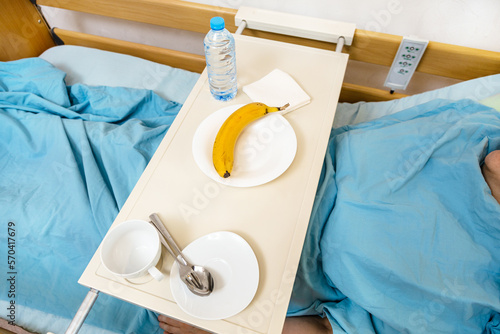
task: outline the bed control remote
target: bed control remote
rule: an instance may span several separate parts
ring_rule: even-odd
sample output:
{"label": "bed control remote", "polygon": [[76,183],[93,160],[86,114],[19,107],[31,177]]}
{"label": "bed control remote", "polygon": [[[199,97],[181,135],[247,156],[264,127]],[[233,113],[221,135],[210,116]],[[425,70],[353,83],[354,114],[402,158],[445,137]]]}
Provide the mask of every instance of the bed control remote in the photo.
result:
{"label": "bed control remote", "polygon": [[391,90],[405,90],[420,61],[429,41],[407,37],[403,37],[397,53],[385,81],[384,86],[391,88]]}

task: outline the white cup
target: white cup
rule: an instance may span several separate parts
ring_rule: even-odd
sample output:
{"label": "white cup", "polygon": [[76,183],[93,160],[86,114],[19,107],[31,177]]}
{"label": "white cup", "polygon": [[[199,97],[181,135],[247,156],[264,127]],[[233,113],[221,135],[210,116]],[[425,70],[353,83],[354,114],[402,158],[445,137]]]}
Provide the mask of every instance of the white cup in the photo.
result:
{"label": "white cup", "polygon": [[140,277],[149,274],[159,281],[163,279],[164,276],[156,267],[161,255],[161,245],[158,233],[155,227],[148,222],[143,220],[130,220],[121,223],[109,231],[102,242],[100,255],[103,266],[115,275],[127,279],[131,279]]}

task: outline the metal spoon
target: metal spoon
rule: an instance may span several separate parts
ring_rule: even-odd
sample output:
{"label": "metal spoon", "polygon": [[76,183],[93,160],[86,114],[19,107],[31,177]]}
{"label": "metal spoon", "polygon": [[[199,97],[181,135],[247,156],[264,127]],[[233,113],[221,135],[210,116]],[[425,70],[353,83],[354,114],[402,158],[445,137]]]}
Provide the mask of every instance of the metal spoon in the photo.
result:
{"label": "metal spoon", "polygon": [[[189,266],[184,264],[181,259],[177,258],[175,254],[172,250],[159,230],[154,226],[160,234],[159,235],[161,242],[169,252],[179,264],[179,269],[180,275],[183,281],[192,292],[198,295],[205,295],[204,289],[202,284],[196,273],[192,273],[192,268]],[[201,288],[203,291],[199,291]]]}
{"label": "metal spoon", "polygon": [[[209,271],[202,266],[194,265],[190,264],[185,258],[168,231],[157,214],[153,213],[149,217],[152,223],[159,232],[161,241],[164,246],[179,264],[179,272],[181,280],[185,283],[189,290],[195,294],[201,296],[208,296],[213,291],[214,285],[213,277]],[[171,249],[169,243],[173,246]],[[166,238],[169,244],[165,239]]]}

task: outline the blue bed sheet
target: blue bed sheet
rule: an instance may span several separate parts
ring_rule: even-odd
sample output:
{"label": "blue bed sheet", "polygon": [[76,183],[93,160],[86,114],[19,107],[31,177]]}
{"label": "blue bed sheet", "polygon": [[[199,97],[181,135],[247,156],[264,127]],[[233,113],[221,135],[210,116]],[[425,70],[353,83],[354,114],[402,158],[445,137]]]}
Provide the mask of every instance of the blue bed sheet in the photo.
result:
{"label": "blue bed sheet", "polygon": [[335,333],[500,333],[500,206],[493,197],[481,174],[480,166],[488,152],[500,148],[500,112],[469,100],[434,100],[376,119],[337,128],[332,131],[330,142],[289,308],[289,315],[323,314],[328,317]]}
{"label": "blue bed sheet", "polygon": [[[179,103],[167,101],[148,90],[79,85],[66,86],[64,73],[43,60],[32,58],[11,62],[0,63],[0,214],[3,230],[0,234],[1,273],[15,272],[14,296],[10,297],[10,285],[2,283],[0,289],[0,317],[9,320],[7,308],[14,301],[16,322],[32,331],[63,333],[89,289],[77,284],[79,278],[181,107]],[[114,332],[119,333],[160,333],[156,314],[106,295],[99,296],[80,333]],[[9,241],[15,242],[15,266],[7,268],[8,222],[16,232]],[[54,320],[49,314],[68,319],[66,323]],[[2,276],[3,283],[9,277]]]}
{"label": "blue bed sheet", "polygon": [[[289,309],[289,315],[322,314],[327,316],[336,332],[359,333],[495,333],[500,329],[500,252],[500,205],[493,199],[480,171],[480,165],[488,152],[500,148],[500,118],[497,112],[469,100],[437,100],[438,92],[423,101],[419,96],[383,104],[340,105],[336,117],[338,128],[333,129]],[[0,215],[4,232],[0,233],[1,256],[7,258],[7,224],[15,223],[15,298],[8,297],[9,284],[0,286],[0,317],[7,319],[6,309],[11,300],[15,300],[17,322],[37,332],[63,332],[88,290],[77,281],[179,110],[180,104],[162,99],[147,90],[65,84],[65,73],[36,58],[0,64]],[[160,333],[155,313],[100,294],[80,333]],[[478,97],[490,92],[487,85],[477,85],[482,91],[470,89]],[[6,261],[0,261],[1,273],[11,272]],[[356,111],[350,114],[338,114],[352,106]],[[377,112],[366,120],[364,109]]]}

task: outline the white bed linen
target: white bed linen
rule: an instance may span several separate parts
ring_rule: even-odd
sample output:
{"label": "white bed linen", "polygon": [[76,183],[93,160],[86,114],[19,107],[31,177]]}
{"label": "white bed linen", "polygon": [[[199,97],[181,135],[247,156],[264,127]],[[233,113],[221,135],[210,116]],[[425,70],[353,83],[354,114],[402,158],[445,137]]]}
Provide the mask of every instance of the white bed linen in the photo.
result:
{"label": "white bed linen", "polygon": [[199,77],[198,73],[191,72],[160,64],[132,56],[78,46],[64,45],[51,48],[39,56],[61,70],[67,73],[66,80],[67,85],[78,83],[95,86],[99,85],[108,86],[116,86],[152,90],[165,99],[183,104],[190,91],[184,88],[190,85],[194,86]]}
{"label": "white bed linen", "polygon": [[381,102],[360,102],[352,104],[350,103],[339,103],[334,122],[334,128],[350,124],[355,124],[375,119],[387,115],[436,99],[442,99],[457,100],[467,98],[480,102],[500,93],[500,74],[475,79],[466,81],[453,85],[396,100]]}

